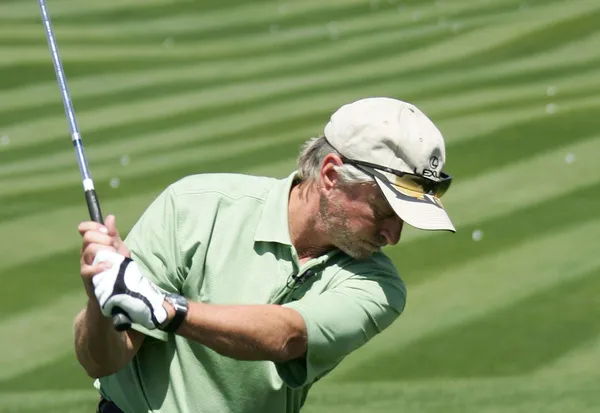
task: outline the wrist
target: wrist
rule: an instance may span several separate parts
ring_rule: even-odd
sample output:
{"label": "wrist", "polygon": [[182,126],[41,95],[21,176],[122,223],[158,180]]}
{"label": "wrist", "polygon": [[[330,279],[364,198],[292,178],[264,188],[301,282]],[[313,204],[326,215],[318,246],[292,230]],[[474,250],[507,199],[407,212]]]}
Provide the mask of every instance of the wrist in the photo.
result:
{"label": "wrist", "polygon": [[163,303],[163,307],[167,313],[167,317],[165,321],[159,326],[160,329],[165,328],[174,319],[176,312],[176,311],[173,305],[166,299],[164,299]]}
{"label": "wrist", "polygon": [[96,300],[95,292],[93,283],[91,279],[84,279],[82,280],[86,294],[87,295],[89,300]]}
{"label": "wrist", "polygon": [[168,332],[175,333],[186,318],[188,309],[188,304],[187,300],[184,296],[176,294],[166,294],[163,306],[167,312],[167,319],[158,328],[163,331]]}

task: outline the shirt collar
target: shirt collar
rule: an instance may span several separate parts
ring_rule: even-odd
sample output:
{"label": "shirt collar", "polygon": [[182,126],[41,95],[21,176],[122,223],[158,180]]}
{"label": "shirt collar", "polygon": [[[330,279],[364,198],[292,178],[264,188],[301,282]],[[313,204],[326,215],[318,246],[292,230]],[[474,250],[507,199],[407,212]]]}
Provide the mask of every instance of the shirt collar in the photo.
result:
{"label": "shirt collar", "polygon": [[275,242],[288,245],[292,245],[289,233],[288,206],[289,202],[289,197],[293,182],[298,172],[295,171],[284,179],[278,180],[268,193],[260,220],[255,233],[254,240],[258,241]]}

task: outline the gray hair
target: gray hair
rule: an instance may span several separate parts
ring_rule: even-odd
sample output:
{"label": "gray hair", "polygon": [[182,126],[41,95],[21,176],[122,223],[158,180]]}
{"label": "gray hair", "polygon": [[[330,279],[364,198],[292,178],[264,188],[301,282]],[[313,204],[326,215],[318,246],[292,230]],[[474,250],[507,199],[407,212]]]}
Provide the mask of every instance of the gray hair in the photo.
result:
{"label": "gray hair", "polygon": [[[297,161],[298,178],[303,181],[311,181],[315,182],[319,180],[321,166],[324,159],[328,154],[332,154],[341,155],[338,151],[330,145],[323,135],[316,138],[312,138],[308,140],[302,145]],[[349,185],[354,184],[374,182],[374,178],[350,164],[344,164],[334,168],[338,173],[342,182]]]}

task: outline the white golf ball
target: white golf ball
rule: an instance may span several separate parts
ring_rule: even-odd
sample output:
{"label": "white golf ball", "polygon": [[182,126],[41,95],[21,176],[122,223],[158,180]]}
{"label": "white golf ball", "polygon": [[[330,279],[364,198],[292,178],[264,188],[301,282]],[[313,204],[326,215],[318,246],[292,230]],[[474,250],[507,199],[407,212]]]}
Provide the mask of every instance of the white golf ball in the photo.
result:
{"label": "white golf ball", "polygon": [[482,231],[478,229],[476,230],[474,230],[472,234],[472,238],[474,241],[478,241],[482,240],[483,236],[483,231]]}
{"label": "white golf ball", "polygon": [[120,162],[122,166],[127,166],[129,164],[130,160],[129,156],[127,155],[123,155],[121,158]]}
{"label": "white golf ball", "polygon": [[2,146],[6,146],[9,145],[10,141],[9,137],[6,135],[5,135],[0,139],[0,143]]}
{"label": "white golf ball", "polygon": [[113,188],[118,188],[120,184],[120,181],[118,177],[112,177],[110,181],[110,186]]}

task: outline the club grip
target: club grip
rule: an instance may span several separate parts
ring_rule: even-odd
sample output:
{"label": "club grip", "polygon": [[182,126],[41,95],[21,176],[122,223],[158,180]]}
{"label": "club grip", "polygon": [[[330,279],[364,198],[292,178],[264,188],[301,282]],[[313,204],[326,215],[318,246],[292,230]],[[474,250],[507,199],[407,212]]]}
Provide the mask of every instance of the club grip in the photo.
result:
{"label": "club grip", "polygon": [[114,308],[112,314],[113,312],[112,319],[114,328],[118,331],[123,331],[127,330],[131,328],[131,321],[127,315],[119,308]]}
{"label": "club grip", "polygon": [[99,203],[96,193],[94,189],[85,190],[85,196],[88,209],[91,220],[99,223],[104,224],[104,223]]}

